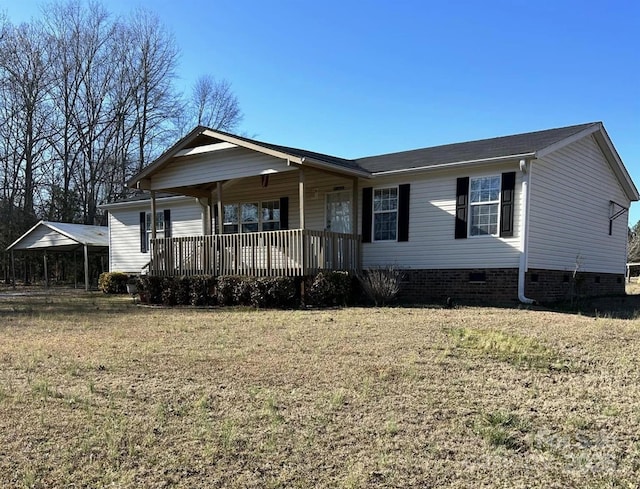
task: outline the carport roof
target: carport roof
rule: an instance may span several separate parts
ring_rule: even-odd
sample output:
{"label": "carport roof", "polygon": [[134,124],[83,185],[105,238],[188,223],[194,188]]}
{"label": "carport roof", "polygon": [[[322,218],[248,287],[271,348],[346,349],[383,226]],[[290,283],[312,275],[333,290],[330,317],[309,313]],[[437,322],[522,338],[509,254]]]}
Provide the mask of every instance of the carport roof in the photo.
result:
{"label": "carport roof", "polygon": [[81,246],[86,246],[92,248],[108,248],[108,228],[105,226],[96,226],[56,222],[40,221],[8,247],[6,251],[15,250],[46,250],[67,251],[72,250]]}

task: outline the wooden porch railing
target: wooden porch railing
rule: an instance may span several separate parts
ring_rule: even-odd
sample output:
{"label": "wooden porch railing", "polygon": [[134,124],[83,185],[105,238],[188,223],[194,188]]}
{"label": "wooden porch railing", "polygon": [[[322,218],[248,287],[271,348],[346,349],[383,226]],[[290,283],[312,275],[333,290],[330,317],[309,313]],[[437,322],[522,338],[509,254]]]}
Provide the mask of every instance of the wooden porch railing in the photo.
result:
{"label": "wooden porch railing", "polygon": [[151,239],[151,259],[149,269],[151,275],[168,276],[219,275],[280,276],[301,276],[314,274],[322,270],[359,270],[359,236],[325,231],[296,229],[290,230],[248,233],[164,238]]}

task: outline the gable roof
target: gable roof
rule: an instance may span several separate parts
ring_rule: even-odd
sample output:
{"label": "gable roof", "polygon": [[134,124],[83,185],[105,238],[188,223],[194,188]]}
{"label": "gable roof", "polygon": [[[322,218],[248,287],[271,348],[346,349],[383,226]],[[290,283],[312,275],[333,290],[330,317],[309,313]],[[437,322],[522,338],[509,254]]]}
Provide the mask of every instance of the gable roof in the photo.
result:
{"label": "gable roof", "polygon": [[492,138],[352,159],[346,159],[311,151],[268,143],[200,126],[195,128],[151,164],[127,182],[130,187],[134,187],[148,176],[169,163],[181,151],[209,144],[218,140],[287,160],[295,164],[313,166],[365,178],[380,175],[464,165],[519,159],[530,159],[539,158],[585,136],[593,135],[631,201],[639,199],[638,191],[600,121],[582,124]]}
{"label": "gable roof", "polygon": [[62,250],[71,249],[85,245],[89,247],[107,248],[109,246],[108,237],[108,228],[105,226],[99,226],[54,222],[40,221],[9,246],[5,250],[50,249]]}
{"label": "gable roof", "polygon": [[248,138],[201,126],[198,126],[182,138],[147,167],[127,181],[127,186],[134,187],[152,173],[156,172],[171,162],[173,157],[178,155],[179,151],[209,144],[216,140],[229,143],[266,154],[301,165],[315,166],[358,176],[368,177],[369,173],[357,165],[355,161],[311,151],[267,143]]}

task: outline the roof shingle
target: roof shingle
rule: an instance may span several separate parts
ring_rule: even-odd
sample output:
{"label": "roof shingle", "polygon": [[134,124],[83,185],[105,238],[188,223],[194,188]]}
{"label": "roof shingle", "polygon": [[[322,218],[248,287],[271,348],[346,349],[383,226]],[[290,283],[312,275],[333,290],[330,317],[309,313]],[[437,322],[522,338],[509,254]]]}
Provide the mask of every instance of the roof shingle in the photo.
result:
{"label": "roof shingle", "polygon": [[361,167],[373,173],[386,171],[401,170],[452,163],[487,159],[504,157],[537,152],[599,123],[594,122],[584,124],[507,136],[445,145],[355,159],[355,163]]}

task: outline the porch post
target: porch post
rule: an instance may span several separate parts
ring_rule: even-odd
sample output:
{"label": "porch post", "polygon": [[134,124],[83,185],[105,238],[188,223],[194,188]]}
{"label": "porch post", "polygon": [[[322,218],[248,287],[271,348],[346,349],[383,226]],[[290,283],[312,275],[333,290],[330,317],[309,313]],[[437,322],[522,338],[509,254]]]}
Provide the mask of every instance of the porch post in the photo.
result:
{"label": "porch post", "polygon": [[218,222],[218,234],[222,235],[224,230],[224,223],[223,225],[224,220],[223,207],[222,183],[220,180],[217,184],[217,200]]}
{"label": "porch post", "polygon": [[85,243],[84,248],[84,261],[85,283],[85,291],[89,291],[89,273],[88,252],[88,247]]}
{"label": "porch post", "polygon": [[[301,275],[304,277],[307,272],[307,257],[305,228],[305,181],[304,170],[301,165],[299,168],[299,216],[301,232]],[[301,296],[304,297],[304,279],[301,282]]]}
{"label": "porch post", "polygon": [[152,236],[151,234],[152,239],[156,239],[156,201],[155,197],[156,195],[155,191],[151,191],[151,226]]}
{"label": "porch post", "polygon": [[203,210],[203,235],[210,235],[215,233],[212,226],[212,205],[213,199],[212,195],[213,193],[213,189],[207,198],[207,203]]}
{"label": "porch post", "polygon": [[305,185],[304,170],[301,165],[299,168],[299,210],[300,228],[305,230]]}
{"label": "porch post", "polygon": [[352,183],[352,223],[353,245],[355,255],[351,264],[352,267],[359,271],[361,268],[361,262],[360,243],[358,239],[358,190],[358,178],[354,176]]}
{"label": "porch post", "polygon": [[354,176],[352,183],[352,233],[355,239],[358,235],[358,178]]}

